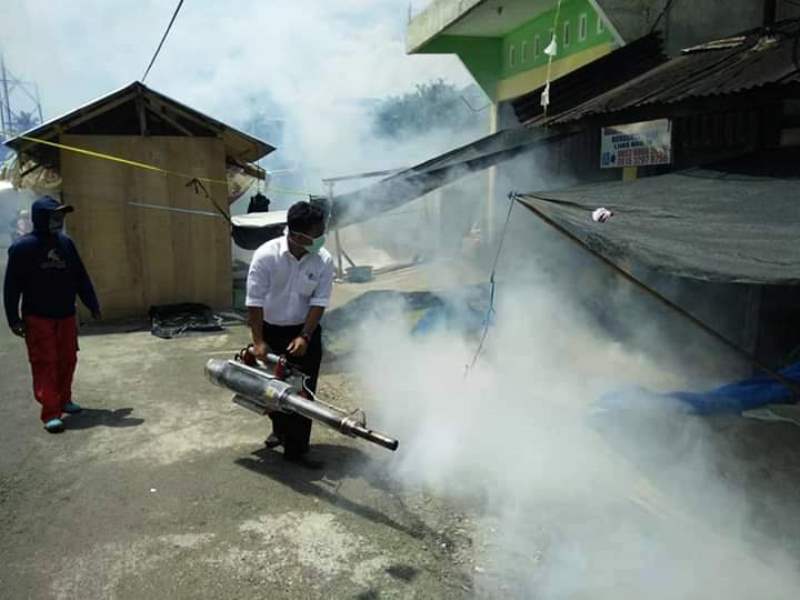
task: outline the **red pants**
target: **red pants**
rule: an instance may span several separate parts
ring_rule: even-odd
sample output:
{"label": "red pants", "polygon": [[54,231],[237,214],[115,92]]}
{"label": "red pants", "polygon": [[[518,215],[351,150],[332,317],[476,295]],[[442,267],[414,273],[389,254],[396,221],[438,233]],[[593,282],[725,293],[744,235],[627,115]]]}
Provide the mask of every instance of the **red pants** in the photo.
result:
{"label": "red pants", "polygon": [[75,316],[62,319],[51,319],[33,316],[25,316],[25,339],[32,371],[34,395],[37,401],[42,405],[41,418],[43,422],[62,416],[64,406],[71,401],[71,387],[77,360],[78,345],[77,338],[77,324]]}

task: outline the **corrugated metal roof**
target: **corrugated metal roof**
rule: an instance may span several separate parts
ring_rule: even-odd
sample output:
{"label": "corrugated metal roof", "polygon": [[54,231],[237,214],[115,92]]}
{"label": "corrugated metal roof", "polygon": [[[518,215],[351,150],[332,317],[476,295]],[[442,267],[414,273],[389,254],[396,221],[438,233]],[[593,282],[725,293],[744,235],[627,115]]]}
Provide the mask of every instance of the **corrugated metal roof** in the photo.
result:
{"label": "corrugated metal roof", "polygon": [[458,180],[462,177],[514,158],[538,146],[558,142],[569,135],[552,130],[518,127],[510,130],[502,130],[397,173],[367,187],[335,197],[333,201],[331,227],[341,227],[368,220],[383,212],[394,209],[427,193]]}
{"label": "corrugated metal roof", "polygon": [[[615,50],[606,55],[551,82],[549,114],[556,115],[575,107],[661,64],[665,63],[668,59],[664,52],[660,33],[652,33]],[[540,102],[544,86],[512,101],[512,106],[519,121],[527,125],[534,124],[534,120],[543,118],[543,109]]]}
{"label": "corrugated metal roof", "polygon": [[738,38],[728,38],[688,49],[681,55],[599,96],[548,120],[548,124],[564,124],[588,117],[659,104],[670,104],[696,98],[738,93],[762,87],[800,83],[800,63],[798,59],[798,46],[800,38],[800,19],[777,23],[768,29],[763,28],[744,33]]}

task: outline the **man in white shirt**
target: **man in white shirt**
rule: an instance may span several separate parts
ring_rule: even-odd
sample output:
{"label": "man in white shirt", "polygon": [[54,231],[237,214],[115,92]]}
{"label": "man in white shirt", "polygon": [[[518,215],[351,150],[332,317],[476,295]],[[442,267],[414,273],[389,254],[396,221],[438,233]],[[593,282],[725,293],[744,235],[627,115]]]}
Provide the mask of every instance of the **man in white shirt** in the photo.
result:
{"label": "man in white shirt", "polygon": [[[255,253],[248,272],[246,301],[255,354],[262,359],[270,352],[280,355],[288,355],[290,362],[297,364],[309,377],[308,386],[313,393],[316,388],[322,356],[321,330],[319,323],[330,298],[335,271],[332,258],[324,248],[325,215],[320,208],[304,201],[294,204],[288,211],[288,230],[286,235],[263,244]],[[283,445],[286,460],[301,461],[308,450],[312,422],[303,416],[275,412],[270,414],[274,432],[267,438],[266,445],[271,448]]]}

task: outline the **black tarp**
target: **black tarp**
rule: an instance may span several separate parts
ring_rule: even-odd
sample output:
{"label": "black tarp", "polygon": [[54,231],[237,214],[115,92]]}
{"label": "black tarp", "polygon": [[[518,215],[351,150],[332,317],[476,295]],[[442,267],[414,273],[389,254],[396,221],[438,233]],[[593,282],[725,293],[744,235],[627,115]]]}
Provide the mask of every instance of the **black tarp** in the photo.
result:
{"label": "black tarp", "polygon": [[237,246],[246,250],[256,250],[263,244],[272,239],[282,236],[285,229],[288,212],[284,211],[260,212],[255,212],[244,215],[235,215],[231,217],[231,230],[233,239]]}
{"label": "black tarp", "polygon": [[206,305],[197,303],[183,303],[179,304],[151,306],[149,313],[151,320],[151,335],[165,339],[171,339],[180,336],[187,332],[213,332],[223,330],[223,319],[214,313],[212,309]]}
{"label": "black tarp", "polygon": [[[794,176],[759,176],[726,170],[693,169],[629,182],[619,181],[573,187],[562,191],[523,194],[518,197],[522,204],[535,207],[579,237],[590,247],[616,262],[630,259],[654,270],[684,277],[717,282],[797,285],[800,281],[800,173]],[[592,212],[601,206],[615,213],[605,224],[593,221]]]}
{"label": "black tarp", "polygon": [[485,169],[504,161],[512,159],[537,145],[563,139],[567,135],[542,128],[520,128],[504,130],[486,137],[395,174],[363,189],[334,197],[331,226],[341,227],[368,220],[383,212],[394,209],[425,194],[455,181],[471,173]]}

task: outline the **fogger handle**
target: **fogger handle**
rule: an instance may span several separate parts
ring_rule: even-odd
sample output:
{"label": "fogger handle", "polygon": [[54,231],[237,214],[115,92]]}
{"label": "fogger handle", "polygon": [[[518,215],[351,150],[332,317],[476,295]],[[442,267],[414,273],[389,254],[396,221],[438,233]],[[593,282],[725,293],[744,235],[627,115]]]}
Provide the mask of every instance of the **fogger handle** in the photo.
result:
{"label": "fogger handle", "polygon": [[[280,379],[285,369],[296,370],[297,366],[289,362],[285,356],[281,356],[270,352],[266,354],[263,363],[269,367],[281,371]],[[240,361],[246,365],[252,367],[258,367],[258,361],[255,356],[252,343],[239,352],[238,356]]]}

